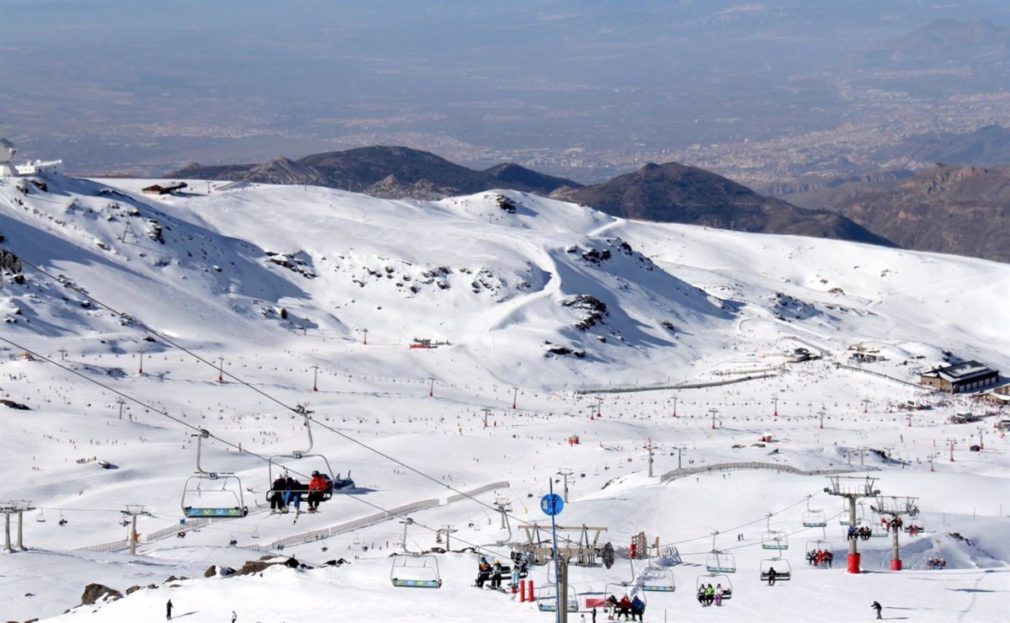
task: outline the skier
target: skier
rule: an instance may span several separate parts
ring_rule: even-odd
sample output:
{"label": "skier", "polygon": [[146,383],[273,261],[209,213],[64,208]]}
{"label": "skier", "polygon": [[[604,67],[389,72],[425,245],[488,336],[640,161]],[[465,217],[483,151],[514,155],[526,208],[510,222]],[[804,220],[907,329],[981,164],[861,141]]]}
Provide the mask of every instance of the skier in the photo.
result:
{"label": "skier", "polygon": [[169,599],[166,604],[166,619],[170,621],[172,617],[172,613],[173,605],[170,599]]}
{"label": "skier", "polygon": [[768,573],[768,586],[774,586],[776,581],[777,572],[775,571],[774,567],[770,567]]}
{"label": "skier", "polygon": [[478,575],[476,581],[476,586],[479,588],[483,588],[485,582],[489,580],[491,571],[491,566],[484,557],[481,556],[478,567]]}
{"label": "skier", "polygon": [[501,590],[502,575],[503,569],[501,564],[499,560],[495,560],[494,564],[492,568],[491,587],[496,590]]}
{"label": "skier", "polygon": [[632,621],[637,617],[637,621],[643,621],[645,607],[645,603],[642,601],[637,594],[633,599],[631,603],[631,607]]}
{"label": "skier", "polygon": [[286,506],[284,503],[284,493],[286,482],[283,476],[279,476],[273,483],[271,488],[272,492],[270,499],[271,508],[271,512],[286,512]]}
{"label": "skier", "polygon": [[519,562],[514,562],[511,568],[510,579],[510,584],[512,593],[514,594],[517,592],[520,579],[520,573]]}
{"label": "skier", "polygon": [[881,610],[882,612],[882,607],[880,603],[876,601],[873,601],[870,607],[876,611],[876,619],[882,619]]}
{"label": "skier", "polygon": [[324,493],[328,487],[327,482],[318,471],[313,471],[311,480],[308,486],[309,492],[308,500],[309,506],[309,512],[317,512],[319,505],[323,498]]}
{"label": "skier", "polygon": [[231,614],[231,623],[236,623],[237,621],[237,615],[235,611],[233,610]]}

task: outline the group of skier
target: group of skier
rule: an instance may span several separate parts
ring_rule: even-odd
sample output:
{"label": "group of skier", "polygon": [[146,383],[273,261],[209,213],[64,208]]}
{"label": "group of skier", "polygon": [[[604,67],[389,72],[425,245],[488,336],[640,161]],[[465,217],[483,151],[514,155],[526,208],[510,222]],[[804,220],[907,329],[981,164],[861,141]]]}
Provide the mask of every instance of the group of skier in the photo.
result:
{"label": "group of skier", "polygon": [[849,526],[847,533],[847,540],[856,540],[854,539],[868,540],[873,534],[872,529],[866,525],[857,527]]}
{"label": "group of skier", "polygon": [[521,558],[514,560],[511,567],[505,567],[499,560],[495,560],[493,564],[489,563],[486,557],[480,556],[478,564],[478,573],[475,585],[479,588],[483,588],[486,583],[492,589],[503,591],[502,586],[503,577],[506,571],[509,575],[509,585],[512,593],[518,592],[519,583],[521,578],[526,576],[527,562]]}
{"label": "group of skier", "polygon": [[823,566],[831,568],[833,559],[833,554],[831,551],[824,549],[816,549],[806,552],[806,560],[810,565],[819,567]]}
{"label": "group of skier", "polygon": [[710,582],[709,584],[700,584],[697,593],[697,599],[702,606],[707,607],[712,605],[721,606],[724,598],[729,595],[730,589],[723,589],[720,582],[714,589]]}
{"label": "group of skier", "polygon": [[296,512],[300,512],[300,506],[303,495],[307,494],[308,512],[317,512],[319,504],[323,501],[326,493],[332,491],[333,483],[330,477],[317,471],[313,471],[311,479],[308,485],[299,482],[290,476],[279,476],[273,483],[271,488],[270,505],[271,513],[287,513],[292,504],[295,508]]}
{"label": "group of skier", "polygon": [[643,621],[645,606],[645,602],[637,595],[633,598],[631,598],[625,593],[619,601],[614,594],[610,596],[605,600],[606,607],[610,610],[611,614],[608,619],[615,620],[623,615],[625,620],[634,620]]}

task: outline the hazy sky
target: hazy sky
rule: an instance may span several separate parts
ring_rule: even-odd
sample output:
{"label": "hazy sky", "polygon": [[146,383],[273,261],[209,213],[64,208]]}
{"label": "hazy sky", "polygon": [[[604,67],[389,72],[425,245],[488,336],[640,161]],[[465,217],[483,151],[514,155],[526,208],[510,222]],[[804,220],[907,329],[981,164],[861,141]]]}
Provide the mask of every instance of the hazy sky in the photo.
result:
{"label": "hazy sky", "polygon": [[[716,142],[757,140],[800,130],[832,127],[853,110],[838,76],[850,74],[856,87],[866,88],[864,70],[904,62],[894,51],[924,43],[901,38],[936,20],[988,20],[999,26],[1009,26],[1005,1],[850,0],[680,1],[370,2],[225,0],[0,0],[0,121],[28,156],[64,156],[73,171],[166,167],[188,161],[251,161],[277,155],[297,156],[324,149],[385,142],[422,147],[468,162],[492,161],[505,157],[536,161],[571,149],[590,158]],[[976,89],[976,79],[906,84],[901,88],[930,97]]]}

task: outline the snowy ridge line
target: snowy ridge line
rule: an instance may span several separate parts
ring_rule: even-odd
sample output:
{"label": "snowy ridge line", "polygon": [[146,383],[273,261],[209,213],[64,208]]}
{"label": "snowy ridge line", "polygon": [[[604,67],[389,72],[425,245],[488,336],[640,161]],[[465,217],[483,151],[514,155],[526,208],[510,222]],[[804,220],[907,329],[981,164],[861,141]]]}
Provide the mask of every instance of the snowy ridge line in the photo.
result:
{"label": "snowy ridge line", "polygon": [[711,465],[672,470],[660,476],[661,482],[665,483],[691,475],[721,471],[752,469],[772,470],[801,475],[830,475],[871,471],[877,471],[878,468],[870,467],[862,467],[858,469],[841,468],[835,469],[804,470],[788,465],[764,462],[730,462]]}
{"label": "snowy ridge line", "polygon": [[664,385],[644,387],[626,387],[586,389],[574,390],[575,395],[584,395],[606,393],[629,393],[653,391],[687,389],[695,389],[722,386],[756,380],[776,377],[778,375],[772,374],[761,374],[757,375],[749,375],[740,378],[716,381],[692,383],[686,383],[674,385]]}
{"label": "snowy ridge line", "polygon": [[[437,507],[443,505],[437,497],[404,505],[347,522],[326,528],[305,532],[280,539],[270,544],[266,549],[282,549],[288,546],[319,540],[373,525],[394,517],[398,517],[409,513]],[[510,483],[506,481],[500,481],[482,486],[461,494],[448,497],[445,504],[451,504],[489,491],[510,487]]]}
{"label": "snowy ridge line", "polygon": [[914,383],[900,379],[878,372],[848,365],[836,362],[835,367],[857,372],[868,374],[908,386],[921,390],[933,392],[938,391],[933,388],[927,386]]}

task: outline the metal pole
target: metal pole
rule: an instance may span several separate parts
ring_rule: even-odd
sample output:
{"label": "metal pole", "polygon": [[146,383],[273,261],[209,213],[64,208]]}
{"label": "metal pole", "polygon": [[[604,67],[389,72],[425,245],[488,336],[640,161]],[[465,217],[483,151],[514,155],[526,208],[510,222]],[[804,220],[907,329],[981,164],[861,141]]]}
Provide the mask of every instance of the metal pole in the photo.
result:
{"label": "metal pole", "polygon": [[[562,616],[561,597],[562,593],[560,589],[560,584],[561,580],[559,559],[557,545],[556,522],[554,513],[551,516],[552,538],[552,549],[555,566],[555,574],[559,582],[559,588],[557,596],[557,623],[565,623],[567,616],[563,621]],[[549,478],[549,492],[553,497],[553,478]]]}
{"label": "metal pole", "polygon": [[559,561],[559,602],[564,606],[559,609],[559,623],[567,623],[568,617],[567,589],[568,585],[568,565],[566,560]]}
{"label": "metal pole", "polygon": [[19,508],[18,511],[17,533],[15,546],[17,549],[24,550],[25,549],[23,543],[23,520],[24,510]]}
{"label": "metal pole", "polygon": [[137,535],[137,514],[132,514],[131,531],[129,536],[130,550],[130,555],[136,555]]}
{"label": "metal pole", "polygon": [[3,509],[4,517],[4,547],[5,551],[10,552],[11,550],[10,517],[10,509]]}
{"label": "metal pole", "polygon": [[847,496],[849,503],[849,525],[852,530],[849,542],[849,554],[847,564],[849,573],[858,573],[859,569],[860,557],[857,548],[857,535],[855,534],[856,522],[856,500],[855,496]]}
{"label": "metal pole", "polygon": [[892,534],[892,551],[891,570],[896,571],[901,570],[902,564],[900,558],[899,536],[900,528],[894,525],[894,521],[900,516],[896,514],[892,518],[892,524],[891,528]]}

